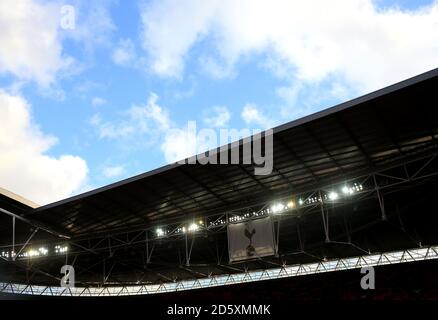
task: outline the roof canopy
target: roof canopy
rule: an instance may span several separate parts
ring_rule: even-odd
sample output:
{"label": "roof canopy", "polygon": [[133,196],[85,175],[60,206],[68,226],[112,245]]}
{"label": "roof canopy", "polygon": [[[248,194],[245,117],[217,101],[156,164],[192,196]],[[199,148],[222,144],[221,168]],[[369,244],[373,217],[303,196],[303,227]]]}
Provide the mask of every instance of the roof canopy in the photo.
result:
{"label": "roof canopy", "polygon": [[[14,234],[17,251],[29,246],[49,246],[50,254],[38,260],[36,283],[58,283],[59,265],[65,262],[66,256],[52,251],[55,245],[70,244],[68,255],[75,258],[76,266],[84,270],[80,278],[83,283],[94,285],[102,280],[102,263],[113,263],[111,280],[120,284],[139,281],[151,283],[243,271],[226,263],[227,243],[225,229],[228,222],[206,227],[193,234],[181,233],[160,237],[155,227],[173,227],[189,222],[193,218],[215,219],[219,216],[256,210],[281,198],[304,194],[310,195],[355,181],[362,181],[364,189],[349,199],[325,203],[317,201],[281,216],[273,216],[279,243],[279,255],[245,263],[245,268],[257,270],[275,265],[312,262],[326,257],[335,258],[414,247],[420,244],[436,244],[438,216],[430,213],[429,205],[438,195],[438,111],[435,92],[438,85],[438,69],[373,93],[273,129],[273,173],[265,176],[255,176],[253,165],[171,165],[80,195],[34,209],[7,196],[0,196],[0,206],[5,214],[0,214],[0,246],[11,251],[11,214],[18,219]],[[20,282],[26,281],[28,266],[25,261],[11,261],[4,257],[0,261],[0,278]],[[18,273],[17,266],[26,271]]]}
{"label": "roof canopy", "polygon": [[436,138],[438,126],[438,109],[434,103],[438,82],[438,69],[436,69],[378,91],[274,128],[274,169],[271,175],[255,177],[253,165],[170,165],[64,200],[29,211],[26,217],[40,221],[72,236],[101,232],[108,233],[118,230],[152,226],[168,221],[208,215],[248,206],[330,183],[337,182],[352,176],[405,160],[436,148]]}

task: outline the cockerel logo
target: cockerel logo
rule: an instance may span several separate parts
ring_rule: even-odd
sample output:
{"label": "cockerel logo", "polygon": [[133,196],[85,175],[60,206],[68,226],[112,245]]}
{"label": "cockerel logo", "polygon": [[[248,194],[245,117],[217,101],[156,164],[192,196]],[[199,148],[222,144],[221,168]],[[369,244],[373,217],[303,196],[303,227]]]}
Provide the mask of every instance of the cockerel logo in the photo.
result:
{"label": "cockerel logo", "polygon": [[248,228],[249,227],[251,226],[248,224],[246,224],[245,232],[245,236],[249,239],[249,244],[246,248],[247,256],[249,256],[251,257],[255,255],[255,249],[253,245],[252,244],[252,239],[256,231],[253,227],[251,232]]}

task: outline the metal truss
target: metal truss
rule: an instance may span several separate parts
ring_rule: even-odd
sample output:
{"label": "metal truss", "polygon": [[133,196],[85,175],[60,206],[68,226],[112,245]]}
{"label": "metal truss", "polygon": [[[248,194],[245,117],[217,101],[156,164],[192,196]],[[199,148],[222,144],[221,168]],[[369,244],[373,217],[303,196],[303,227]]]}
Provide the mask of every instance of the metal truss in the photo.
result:
{"label": "metal truss", "polygon": [[[197,230],[191,233],[188,229],[190,222],[186,221],[181,221],[165,225],[157,225],[141,229],[75,238],[61,240],[63,244],[70,244],[70,254],[86,254],[90,253],[99,254],[105,253],[111,256],[120,248],[146,244],[149,261],[152,254],[155,241],[177,240],[185,241],[188,246],[186,253],[186,260],[190,261],[191,248],[192,244],[187,242],[187,233],[190,233],[190,238],[207,233],[213,233],[224,232],[229,224],[247,220],[259,219],[270,215],[274,221],[294,218],[298,210],[302,215],[312,211],[320,210],[323,223],[326,241],[330,243],[328,214],[324,206],[330,204],[343,205],[351,202],[372,198],[377,198],[381,212],[381,219],[386,221],[385,200],[385,195],[399,190],[411,184],[421,180],[438,176],[438,154],[432,154],[387,167],[364,175],[359,175],[307,191],[303,191],[293,195],[295,200],[302,199],[302,203],[291,209],[278,214],[270,214],[268,207],[271,202],[262,202],[249,207],[242,208],[224,213],[206,216],[192,220],[197,222]],[[327,197],[329,191],[347,184],[360,186],[351,197],[330,201]],[[13,249],[32,244],[33,243],[17,244],[13,238],[12,244],[0,246],[0,249]],[[278,197],[275,201],[286,201],[291,198],[291,194]],[[156,232],[158,228],[167,228],[160,236]],[[38,227],[43,231],[47,230],[29,221],[25,221]],[[42,244],[54,242],[52,240]]]}
{"label": "metal truss", "polygon": [[429,260],[438,259],[438,246],[432,246],[430,247],[415,249],[411,249],[368,255],[330,260],[312,263],[284,266],[280,268],[275,268],[238,273],[213,276],[190,280],[147,285],[132,285],[97,287],[73,287],[69,288],[49,286],[44,286],[9,283],[0,283],[0,293],[16,295],[49,296],[80,297],[98,297],[117,296],[146,295],[175,292],[205,288],[210,288],[235,284],[240,284],[261,281],[295,277],[299,276],[308,275],[369,267]]}
{"label": "metal truss", "polygon": [[[276,225],[276,247],[278,251],[279,243],[280,223],[288,219],[294,219],[298,213],[302,215],[312,212],[321,213],[321,217],[324,227],[325,239],[327,243],[331,242],[336,243],[330,237],[330,225],[328,207],[341,206],[367,199],[374,199],[378,202],[381,213],[376,215],[376,219],[386,220],[385,201],[385,196],[412,186],[418,182],[438,176],[437,154],[420,157],[397,165],[390,166],[365,174],[355,174],[350,178],[316,188],[302,191],[294,195],[295,199],[302,199],[302,204],[295,208],[276,214],[269,214]],[[150,264],[158,242],[169,241],[181,241],[185,243],[185,251],[180,258],[180,267],[189,267],[194,243],[197,238],[209,233],[223,233],[229,224],[238,222],[234,217],[240,217],[244,220],[255,219],[266,217],[268,211],[266,210],[272,202],[264,202],[224,213],[206,216],[196,219],[203,221],[199,225],[199,229],[194,232],[183,232],[188,226],[187,221],[182,221],[167,225],[169,231],[163,236],[158,236],[156,230],[159,226],[101,235],[92,235],[85,237],[67,239],[58,237],[43,243],[39,241],[32,242],[32,233],[25,243],[15,244],[14,231],[11,243],[0,246],[0,250],[9,250],[23,252],[26,247],[35,247],[39,245],[50,245],[61,244],[70,246],[67,255],[75,259],[82,254],[92,254],[98,256],[103,261],[114,256],[117,251],[127,247],[144,246],[146,255],[145,265]],[[352,187],[355,183],[359,186],[352,196],[332,201],[326,197],[330,190],[338,189],[348,184]],[[26,256],[22,258],[17,254],[13,257],[0,257],[21,268],[20,260],[27,260]],[[243,272],[239,269],[233,269],[233,266],[221,263],[222,257],[217,252],[217,264],[228,270]],[[100,285],[105,285],[112,273],[113,265],[104,272]],[[48,254],[48,255],[32,258],[35,262],[40,259],[59,258],[59,254]],[[297,224],[297,228],[301,251],[304,246],[301,236],[303,231]],[[42,232],[46,232],[46,228],[29,221],[23,221],[32,225]],[[291,195],[282,195],[274,201],[280,201],[290,199]],[[167,283],[169,279],[164,275],[156,274]],[[198,276],[197,272],[184,268],[193,275]],[[47,275],[56,280],[60,275]],[[347,227],[347,234],[350,238],[350,231]],[[46,274],[42,271],[34,270],[39,273]],[[16,217],[12,216],[14,222]]]}
{"label": "metal truss", "polygon": [[0,212],[10,216],[12,217],[13,233],[15,236],[15,220],[19,220],[29,225],[39,229],[43,230],[48,233],[58,237],[61,238],[69,239],[70,237],[65,235],[42,224],[26,218],[11,212],[2,208],[0,208]]}

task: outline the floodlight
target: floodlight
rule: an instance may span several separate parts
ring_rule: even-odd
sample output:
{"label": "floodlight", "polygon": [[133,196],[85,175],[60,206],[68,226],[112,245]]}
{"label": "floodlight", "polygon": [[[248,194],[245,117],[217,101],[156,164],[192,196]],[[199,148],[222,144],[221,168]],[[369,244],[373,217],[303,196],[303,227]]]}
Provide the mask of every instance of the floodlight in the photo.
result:
{"label": "floodlight", "polygon": [[188,231],[193,232],[197,231],[199,228],[199,227],[196,223],[192,223],[188,228]]}
{"label": "floodlight", "polygon": [[41,254],[36,250],[31,249],[24,255],[26,256],[33,257],[38,256]]}
{"label": "floodlight", "polygon": [[287,206],[289,209],[294,208],[295,204],[294,201],[289,201],[287,204]]}
{"label": "floodlight", "polygon": [[334,201],[334,200],[338,199],[339,196],[337,192],[331,191],[333,192],[330,192],[328,196],[330,200]]}
{"label": "floodlight", "polygon": [[281,203],[276,203],[278,204],[274,204],[271,208],[271,210],[274,214],[279,212],[283,210],[284,210],[284,205]]}

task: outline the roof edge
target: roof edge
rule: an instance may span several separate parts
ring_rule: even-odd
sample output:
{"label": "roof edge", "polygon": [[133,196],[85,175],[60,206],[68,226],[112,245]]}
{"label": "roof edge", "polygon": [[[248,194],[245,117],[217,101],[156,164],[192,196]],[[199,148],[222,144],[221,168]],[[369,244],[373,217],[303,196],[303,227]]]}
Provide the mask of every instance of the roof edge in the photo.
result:
{"label": "roof edge", "polygon": [[0,194],[5,196],[11,199],[27,206],[33,209],[40,207],[40,205],[17,194],[6,189],[0,187]]}

